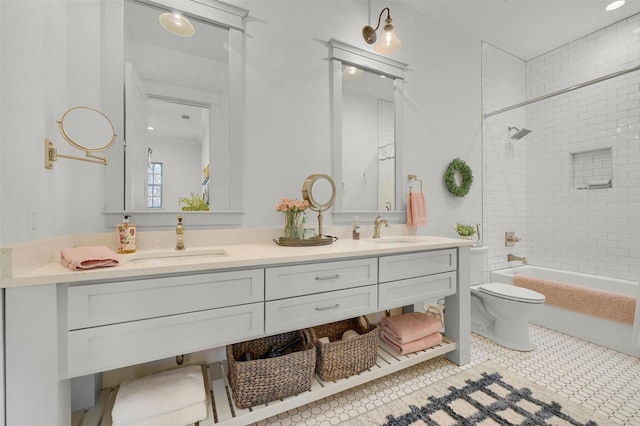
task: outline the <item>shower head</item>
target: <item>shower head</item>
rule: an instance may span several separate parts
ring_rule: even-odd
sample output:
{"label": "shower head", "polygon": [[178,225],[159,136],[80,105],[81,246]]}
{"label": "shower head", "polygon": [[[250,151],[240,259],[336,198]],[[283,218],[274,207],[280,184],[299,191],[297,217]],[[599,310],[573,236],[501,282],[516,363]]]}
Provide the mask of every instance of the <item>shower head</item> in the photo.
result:
{"label": "shower head", "polygon": [[519,129],[516,127],[508,127],[508,131],[511,132],[511,130],[517,130],[515,131],[517,132],[512,135],[511,134],[511,139],[518,140],[530,133],[532,131],[525,128]]}

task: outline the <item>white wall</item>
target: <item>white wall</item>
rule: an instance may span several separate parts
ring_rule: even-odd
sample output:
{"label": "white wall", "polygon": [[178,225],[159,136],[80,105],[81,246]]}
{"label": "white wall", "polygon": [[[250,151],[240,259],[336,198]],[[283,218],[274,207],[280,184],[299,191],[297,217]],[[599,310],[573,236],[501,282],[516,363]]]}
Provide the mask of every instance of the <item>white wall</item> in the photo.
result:
{"label": "white wall", "polygon": [[[249,9],[255,20],[248,25],[247,54],[247,143],[245,149],[245,226],[280,226],[282,219],[273,207],[281,197],[299,197],[303,180],[311,173],[332,173],[331,157],[329,75],[328,50],[325,43],[332,38],[366,49],[372,49],[362,41],[361,29],[368,21],[368,4],[361,1],[324,2],[320,1],[233,1],[237,5]],[[397,32],[403,43],[402,49],[393,55],[395,59],[409,64],[405,87],[405,158],[403,168],[407,174],[415,174],[424,181],[429,225],[419,232],[453,236],[455,221],[479,223],[481,214],[481,184],[475,184],[466,198],[460,199],[450,196],[443,182],[443,174],[449,162],[457,156],[467,160],[476,175],[477,182],[481,182],[480,75],[480,41],[472,39],[398,4],[393,4],[393,17]],[[373,2],[371,9],[378,11],[387,5],[381,2]],[[330,223],[331,215],[325,215],[325,221]]]}
{"label": "white wall", "polygon": [[[122,78],[122,71],[108,54],[122,44],[122,35],[101,31],[101,22],[117,18],[118,0],[106,0],[100,8],[97,0],[73,1],[36,1],[2,0],[2,143],[1,244],[6,245],[71,233],[107,232],[100,211],[104,209],[104,186],[122,184],[105,177],[105,167],[60,159],[51,171],[43,169],[43,138],[52,138],[61,149],[66,149],[54,123],[68,107],[81,103],[102,106],[117,126],[121,126],[121,113],[108,108],[119,94],[112,83]],[[299,197],[303,181],[310,173],[332,173],[328,50],[325,44],[331,37],[362,48],[373,49],[362,41],[360,30],[368,21],[368,3],[360,1],[236,1],[229,2],[251,11],[247,28],[246,143],[244,149],[243,227],[282,226],[282,217],[273,207],[283,197]],[[420,233],[453,236],[455,222],[481,222],[481,141],[480,42],[421,15],[401,4],[392,5],[394,24],[404,46],[393,57],[409,64],[405,87],[405,172],[423,179],[429,223]],[[452,197],[447,191],[442,177],[448,164],[455,156],[466,160],[474,172],[476,181],[465,199]],[[38,232],[27,232],[27,211],[32,204],[40,206],[41,212]],[[374,1],[370,10],[380,11],[387,4]],[[331,215],[326,215],[326,223],[331,223]],[[10,181],[20,185],[6,185]]]}

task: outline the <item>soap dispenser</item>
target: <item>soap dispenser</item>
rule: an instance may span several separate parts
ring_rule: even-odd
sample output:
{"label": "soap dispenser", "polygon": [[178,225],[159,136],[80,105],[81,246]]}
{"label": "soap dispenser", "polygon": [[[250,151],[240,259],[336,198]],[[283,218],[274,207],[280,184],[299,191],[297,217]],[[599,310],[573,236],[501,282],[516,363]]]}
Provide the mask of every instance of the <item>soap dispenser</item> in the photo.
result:
{"label": "soap dispenser", "polygon": [[136,225],[129,222],[130,215],[125,215],[122,223],[118,224],[116,228],[117,244],[117,252],[122,254],[127,253],[134,253],[136,250]]}
{"label": "soap dispenser", "polygon": [[357,216],[355,216],[354,221],[352,232],[352,237],[355,241],[356,240],[360,239],[360,232],[359,217]]}

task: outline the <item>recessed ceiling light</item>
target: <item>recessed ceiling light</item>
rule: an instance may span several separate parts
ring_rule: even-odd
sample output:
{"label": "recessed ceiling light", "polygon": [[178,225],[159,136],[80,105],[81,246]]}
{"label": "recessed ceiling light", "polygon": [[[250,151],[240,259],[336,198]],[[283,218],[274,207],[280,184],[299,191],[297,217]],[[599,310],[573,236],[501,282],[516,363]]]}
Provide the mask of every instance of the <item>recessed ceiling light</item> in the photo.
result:
{"label": "recessed ceiling light", "polygon": [[148,130],[151,130],[149,131],[154,130],[154,128],[150,126],[148,126]]}
{"label": "recessed ceiling light", "polygon": [[607,11],[612,11],[617,9],[621,7],[625,4],[625,0],[616,0],[607,5],[605,9]]}

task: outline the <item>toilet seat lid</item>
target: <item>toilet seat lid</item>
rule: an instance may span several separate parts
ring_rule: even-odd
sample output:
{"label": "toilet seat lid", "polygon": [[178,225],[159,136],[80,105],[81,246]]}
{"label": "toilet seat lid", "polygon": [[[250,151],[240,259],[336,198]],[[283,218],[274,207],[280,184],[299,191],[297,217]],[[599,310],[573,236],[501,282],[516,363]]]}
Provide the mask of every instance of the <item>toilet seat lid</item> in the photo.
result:
{"label": "toilet seat lid", "polygon": [[512,285],[501,283],[489,283],[487,284],[483,284],[479,286],[479,290],[484,293],[505,299],[530,303],[545,303],[545,296],[542,294],[532,290]]}

